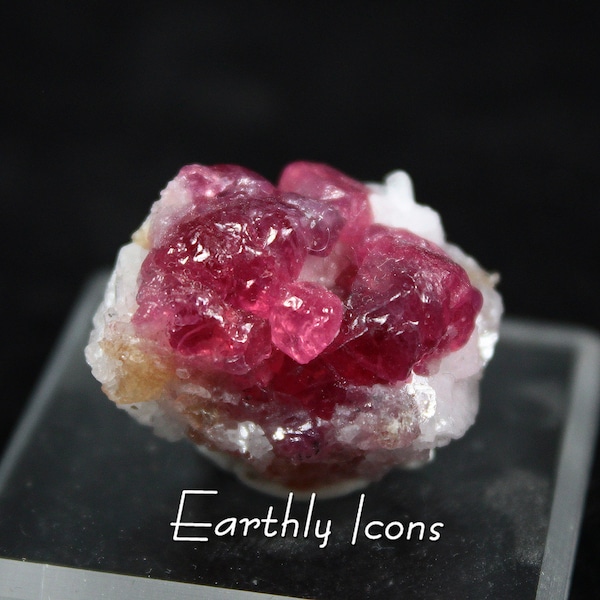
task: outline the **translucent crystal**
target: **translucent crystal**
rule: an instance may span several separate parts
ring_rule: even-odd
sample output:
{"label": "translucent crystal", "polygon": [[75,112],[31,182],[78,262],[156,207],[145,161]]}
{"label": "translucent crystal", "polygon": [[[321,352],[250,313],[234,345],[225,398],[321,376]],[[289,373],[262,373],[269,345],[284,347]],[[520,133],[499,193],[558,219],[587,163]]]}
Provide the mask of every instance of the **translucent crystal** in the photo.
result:
{"label": "translucent crystal", "polygon": [[300,364],[306,364],[318,356],[338,335],[344,310],[341,300],[334,294],[321,286],[305,282],[298,282],[287,286],[285,295],[280,303],[274,305],[269,320],[271,328],[271,339],[274,346],[282,351]]}
{"label": "translucent crystal", "polygon": [[365,185],[326,165],[298,161],[285,168],[277,187],[248,169],[232,165],[184,167],[153,206],[148,218],[121,252],[103,302],[96,314],[86,356],[108,397],[168,439],[187,436],[206,454],[254,485],[267,489],[342,492],[380,477],[392,467],[427,462],[433,449],[463,435],[476,418],[478,380],[493,352],[503,305],[493,285],[497,282],[457,247],[447,244],[438,214],[414,201],[409,176],[397,171],[383,184]]}

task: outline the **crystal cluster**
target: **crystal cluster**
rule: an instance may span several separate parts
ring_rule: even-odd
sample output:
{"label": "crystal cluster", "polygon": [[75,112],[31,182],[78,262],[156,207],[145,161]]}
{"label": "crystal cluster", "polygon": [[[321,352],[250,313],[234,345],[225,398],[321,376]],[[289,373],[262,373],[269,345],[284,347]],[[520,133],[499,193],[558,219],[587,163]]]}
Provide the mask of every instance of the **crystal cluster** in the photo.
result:
{"label": "crystal cluster", "polygon": [[402,171],[391,174],[383,185],[363,184],[324,164],[296,162],[286,166],[276,186],[250,170],[234,165],[188,165],[170,182],[129,245],[123,246],[97,315],[85,356],[110,399],[167,438],[189,437],[203,452],[250,483],[267,490],[324,491],[337,494],[379,478],[394,466],[410,466],[428,461],[434,449],[462,436],[474,420],[478,405],[478,379],[495,346],[502,307],[494,279],[455,246],[447,244],[438,214],[414,201],[410,181]]}

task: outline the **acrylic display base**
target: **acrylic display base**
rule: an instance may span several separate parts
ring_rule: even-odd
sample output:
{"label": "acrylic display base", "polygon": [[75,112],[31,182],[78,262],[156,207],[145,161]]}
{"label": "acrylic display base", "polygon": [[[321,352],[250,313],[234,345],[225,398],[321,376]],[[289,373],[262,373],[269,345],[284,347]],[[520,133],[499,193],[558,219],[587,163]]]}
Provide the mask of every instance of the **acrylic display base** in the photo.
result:
{"label": "acrylic display base", "polygon": [[87,288],[0,466],[0,597],[19,600],[99,598],[214,599],[285,597],[329,599],[401,598],[564,598],[568,590],[595,435],[599,392],[600,346],[596,337],[581,330],[507,319],[498,349],[483,381],[481,412],[475,425],[463,439],[439,450],[434,462],[417,471],[396,471],[367,489],[336,499],[315,499],[313,503],[268,497],[249,488],[200,457],[190,443],[159,440],[104,398],[81,353],[106,279],[98,275]]}

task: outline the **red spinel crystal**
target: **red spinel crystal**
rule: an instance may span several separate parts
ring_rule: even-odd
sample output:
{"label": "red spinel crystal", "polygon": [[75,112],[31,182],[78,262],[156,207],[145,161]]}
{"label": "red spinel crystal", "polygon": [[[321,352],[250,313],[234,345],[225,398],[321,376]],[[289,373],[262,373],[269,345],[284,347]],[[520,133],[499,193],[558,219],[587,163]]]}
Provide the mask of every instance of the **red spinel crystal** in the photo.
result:
{"label": "red spinel crystal", "polygon": [[[234,165],[189,165],[169,184],[129,246],[123,248],[86,353],[107,394],[122,406],[135,405],[134,415],[171,436],[181,430],[200,447],[252,481],[311,491],[327,485],[354,485],[380,477],[394,465],[426,461],[433,448],[461,435],[473,421],[477,406],[471,396],[483,364],[490,359],[502,306],[490,277],[458,249],[445,244],[438,216],[413,202],[406,176],[392,175],[388,185],[370,188],[327,165],[299,161],[285,167],[277,187],[253,171]],[[422,226],[441,246],[413,232]],[[405,218],[414,231],[398,226]]]}
{"label": "red spinel crystal", "polygon": [[342,377],[355,384],[394,383],[408,379],[413,368],[418,365],[417,372],[422,373],[427,371],[427,361],[448,351],[464,345],[473,331],[474,320],[482,305],[482,294],[472,286],[465,271],[436,246],[407,231],[379,226],[373,226],[367,230],[362,246],[358,249],[359,263],[346,303],[346,310],[341,334],[336,341],[334,351],[327,355],[326,359]]}
{"label": "red spinel crystal", "polygon": [[368,190],[364,185],[331,167],[323,164],[299,161],[290,164],[282,172],[278,185],[279,189],[296,193],[306,197],[317,199],[336,208],[347,222],[344,238],[350,238],[353,234],[357,234],[372,221],[372,212],[368,200]]}
{"label": "red spinel crystal", "polygon": [[288,286],[281,303],[273,307],[269,320],[271,327],[271,337],[274,345],[300,364],[304,364],[317,357],[334,339],[338,334],[344,310],[342,303],[338,297],[321,286],[305,282],[298,282]]}

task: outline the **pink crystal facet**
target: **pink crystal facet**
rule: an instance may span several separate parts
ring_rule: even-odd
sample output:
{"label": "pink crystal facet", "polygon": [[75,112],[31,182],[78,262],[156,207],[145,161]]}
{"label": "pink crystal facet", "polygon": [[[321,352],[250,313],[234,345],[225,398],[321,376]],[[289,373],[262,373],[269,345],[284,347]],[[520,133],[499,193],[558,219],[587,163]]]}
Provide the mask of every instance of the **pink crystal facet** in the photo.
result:
{"label": "pink crystal facet", "polygon": [[427,359],[439,356],[448,350],[457,348],[465,344],[473,329],[474,320],[482,305],[482,294],[472,286],[465,271],[436,246],[409,232],[377,225],[367,229],[362,245],[357,251],[359,263],[353,280],[344,282],[349,289],[342,332],[336,342],[336,349],[325,358],[342,377],[355,384],[380,383],[393,383],[407,379],[415,365],[419,365],[419,372],[426,371]]}
{"label": "pink crystal facet", "polygon": [[320,200],[336,208],[342,216],[348,223],[344,237],[349,237],[358,232],[372,221],[372,212],[368,200],[368,190],[364,185],[331,167],[323,164],[299,161],[288,165],[281,174],[278,186],[281,190],[294,192],[303,196]]}
{"label": "pink crystal facet", "polygon": [[273,307],[269,320],[271,327],[271,338],[274,345],[300,364],[305,364],[319,355],[334,339],[339,331],[344,309],[341,301],[337,296],[320,286],[305,282],[297,282],[287,287],[285,295],[281,303]]}
{"label": "pink crystal facet", "polygon": [[[126,253],[139,269],[125,286],[135,287],[133,304],[117,309],[109,305],[125,293],[117,291],[106,296],[107,324],[87,349],[89,361],[100,361],[105,390],[118,404],[127,405],[132,388],[143,400],[136,408],[157,403],[163,413],[173,415],[188,437],[205,449],[243,465],[244,477],[298,489],[312,489],[349,480],[378,478],[394,465],[426,460],[432,447],[462,433],[445,433],[446,416],[434,417],[443,390],[452,388],[436,375],[441,361],[469,344],[485,298],[479,288],[487,289],[488,305],[482,332],[493,335],[502,308],[485,273],[468,258],[461,267],[449,254],[453,252],[401,227],[374,222],[371,189],[323,163],[296,162],[285,167],[277,187],[248,169],[232,165],[186,165],[166,189],[142,230],[145,248],[131,246]],[[486,359],[465,349],[462,378],[476,378]],[[483,284],[475,288],[463,265],[468,267]],[[463,417],[462,432],[474,416]],[[407,205],[412,217],[422,209]]]}

